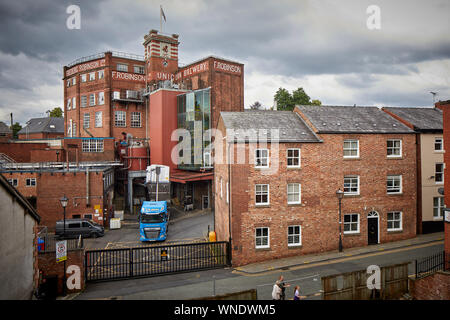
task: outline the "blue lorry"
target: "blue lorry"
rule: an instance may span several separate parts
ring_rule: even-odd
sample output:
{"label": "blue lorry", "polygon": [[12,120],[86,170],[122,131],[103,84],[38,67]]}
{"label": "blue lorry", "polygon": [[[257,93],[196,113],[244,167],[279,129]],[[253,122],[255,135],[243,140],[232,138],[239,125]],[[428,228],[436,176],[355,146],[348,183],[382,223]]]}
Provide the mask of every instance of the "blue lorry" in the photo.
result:
{"label": "blue lorry", "polygon": [[142,205],[139,217],[140,241],[164,241],[167,237],[169,218],[169,213],[167,209],[167,201],[144,201]]}

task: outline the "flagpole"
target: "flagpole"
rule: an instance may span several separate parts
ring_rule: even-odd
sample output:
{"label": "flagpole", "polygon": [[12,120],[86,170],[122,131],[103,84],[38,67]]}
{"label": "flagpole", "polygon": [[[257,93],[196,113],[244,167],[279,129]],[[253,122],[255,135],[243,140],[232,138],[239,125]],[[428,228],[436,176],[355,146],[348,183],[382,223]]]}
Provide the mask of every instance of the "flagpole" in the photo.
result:
{"label": "flagpole", "polygon": [[160,33],[162,33],[162,5],[160,5]]}

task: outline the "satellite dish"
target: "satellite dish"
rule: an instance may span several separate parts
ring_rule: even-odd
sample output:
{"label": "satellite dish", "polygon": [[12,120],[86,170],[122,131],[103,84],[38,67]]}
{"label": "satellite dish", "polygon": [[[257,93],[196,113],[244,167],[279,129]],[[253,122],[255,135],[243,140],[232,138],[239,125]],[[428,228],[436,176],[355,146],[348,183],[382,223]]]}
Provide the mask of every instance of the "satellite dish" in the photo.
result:
{"label": "satellite dish", "polygon": [[438,193],[442,195],[444,195],[444,189],[445,188],[441,187],[439,188],[438,189]]}

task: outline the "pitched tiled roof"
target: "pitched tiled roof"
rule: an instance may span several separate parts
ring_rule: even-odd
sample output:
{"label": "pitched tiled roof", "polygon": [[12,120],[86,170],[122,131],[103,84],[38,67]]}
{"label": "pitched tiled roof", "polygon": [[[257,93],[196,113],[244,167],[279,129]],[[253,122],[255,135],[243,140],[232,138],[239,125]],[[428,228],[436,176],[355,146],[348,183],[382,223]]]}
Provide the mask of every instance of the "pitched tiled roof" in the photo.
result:
{"label": "pitched tiled roof", "polygon": [[443,113],[441,109],[435,108],[421,108],[399,107],[386,107],[382,108],[396,115],[409,123],[415,127],[415,129],[419,131],[424,130],[435,130],[439,131],[443,130]]}
{"label": "pitched tiled roof", "polygon": [[368,133],[372,134],[379,133],[413,133],[414,131],[402,123],[390,116],[388,114],[376,107],[342,106],[296,106],[309,120],[319,133]]}
{"label": "pitched tiled roof", "polygon": [[44,133],[64,133],[64,118],[52,117],[45,118],[34,118],[29,120],[26,126],[19,131],[18,134]]}
{"label": "pitched tiled roof", "polygon": [[0,121],[0,133],[12,133],[11,129],[3,122]]}
{"label": "pitched tiled roof", "polygon": [[278,131],[278,142],[319,142],[321,141],[299,116],[295,113],[290,111],[272,111],[266,110],[262,111],[253,111],[248,110],[243,112],[221,112],[221,116],[224,122],[226,129],[234,129],[234,142],[254,142],[258,139],[265,139],[269,142],[275,139]]}

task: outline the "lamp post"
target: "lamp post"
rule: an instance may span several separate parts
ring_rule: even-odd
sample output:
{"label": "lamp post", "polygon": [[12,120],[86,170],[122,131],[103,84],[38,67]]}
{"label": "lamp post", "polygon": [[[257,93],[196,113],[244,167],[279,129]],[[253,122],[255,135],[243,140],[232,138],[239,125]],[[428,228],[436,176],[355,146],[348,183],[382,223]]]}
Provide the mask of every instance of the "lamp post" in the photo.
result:
{"label": "lamp post", "polygon": [[336,191],[336,195],[339,201],[339,252],[342,252],[343,248],[342,243],[342,235],[341,226],[342,222],[341,217],[341,201],[344,195],[344,192],[339,189],[340,190]]}
{"label": "lamp post", "polygon": [[[66,219],[66,209],[68,202],[68,198],[64,195],[60,200],[61,206],[63,207],[64,213],[64,220],[63,235],[65,239]],[[64,260],[64,264],[63,281],[63,295],[66,296],[66,260]]]}

